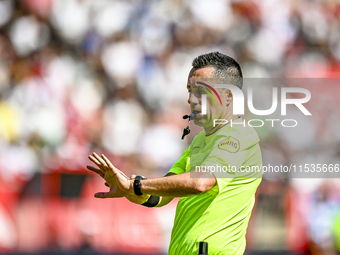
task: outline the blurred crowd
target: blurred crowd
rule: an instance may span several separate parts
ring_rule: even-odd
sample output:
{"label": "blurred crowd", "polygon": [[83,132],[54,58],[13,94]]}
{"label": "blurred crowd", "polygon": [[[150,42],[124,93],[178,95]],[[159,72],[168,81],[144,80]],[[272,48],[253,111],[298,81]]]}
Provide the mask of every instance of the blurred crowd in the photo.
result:
{"label": "blurred crowd", "polygon": [[[169,0],[165,1],[149,0],[0,0],[0,193],[12,191],[19,194],[25,185],[36,173],[47,174],[61,169],[66,172],[85,172],[84,167],[88,164],[87,155],[93,151],[106,153],[118,167],[129,173],[139,173],[149,176],[163,176],[188,145],[186,141],[180,139],[183,129],[187,124],[181,116],[188,113],[186,82],[193,58],[201,54],[217,50],[233,57],[241,64],[244,77],[258,78],[273,77],[340,77],[340,2],[336,0],[208,0]],[[283,226],[288,234],[288,245],[294,251],[304,251],[306,243],[317,244],[311,251],[326,250],[333,246],[336,234],[333,230],[339,211],[339,182],[335,180],[324,180],[305,185],[293,184],[286,180],[264,180],[259,197],[258,211],[263,199],[274,202],[265,208],[274,211],[282,205],[288,224]],[[275,146],[276,140],[264,140],[264,156],[286,163],[285,158],[286,146]],[[339,136],[334,146],[338,150],[334,157],[339,160]],[[3,242],[3,247],[14,247],[11,242]],[[309,185],[314,186],[307,191],[298,189]],[[297,233],[303,233],[305,239],[300,236],[296,237]],[[301,246],[296,238],[302,240]]]}

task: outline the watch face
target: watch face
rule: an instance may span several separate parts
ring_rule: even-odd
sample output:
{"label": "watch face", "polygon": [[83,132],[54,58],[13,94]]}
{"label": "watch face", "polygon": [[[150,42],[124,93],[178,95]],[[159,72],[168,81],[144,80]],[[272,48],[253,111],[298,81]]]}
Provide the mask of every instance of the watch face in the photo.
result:
{"label": "watch face", "polygon": [[136,175],[135,180],[146,180],[147,178],[143,176],[137,176]]}

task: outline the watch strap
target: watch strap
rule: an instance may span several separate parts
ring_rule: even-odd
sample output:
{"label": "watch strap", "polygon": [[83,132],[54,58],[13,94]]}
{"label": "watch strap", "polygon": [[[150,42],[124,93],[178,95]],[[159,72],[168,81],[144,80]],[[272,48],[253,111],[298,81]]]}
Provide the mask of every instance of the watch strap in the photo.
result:
{"label": "watch strap", "polygon": [[141,180],[146,180],[147,178],[143,176],[136,176],[134,181],[133,188],[134,186],[134,191],[135,195],[141,196],[142,195],[143,195],[141,191]]}

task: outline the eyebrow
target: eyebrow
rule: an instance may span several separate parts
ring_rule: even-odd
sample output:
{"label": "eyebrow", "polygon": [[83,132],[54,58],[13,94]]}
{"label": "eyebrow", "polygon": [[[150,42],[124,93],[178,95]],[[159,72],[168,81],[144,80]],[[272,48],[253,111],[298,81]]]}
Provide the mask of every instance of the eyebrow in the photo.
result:
{"label": "eyebrow", "polygon": [[[197,82],[194,87],[199,88],[197,89],[209,88],[210,86],[206,84],[201,82]],[[191,85],[189,84],[187,84],[187,89],[190,89],[191,87]]]}
{"label": "eyebrow", "polygon": [[210,88],[211,86],[205,83],[201,82],[196,82],[197,85],[198,83],[198,87],[206,87]]}

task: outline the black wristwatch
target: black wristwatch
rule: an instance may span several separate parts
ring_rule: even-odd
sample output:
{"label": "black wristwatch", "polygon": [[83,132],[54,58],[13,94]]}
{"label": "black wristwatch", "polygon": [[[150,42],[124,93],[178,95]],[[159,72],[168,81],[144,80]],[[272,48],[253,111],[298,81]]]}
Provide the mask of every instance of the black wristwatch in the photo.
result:
{"label": "black wristwatch", "polygon": [[134,186],[134,191],[135,195],[141,196],[142,195],[143,195],[141,191],[141,180],[146,180],[147,178],[143,176],[136,176],[134,181],[133,188]]}

